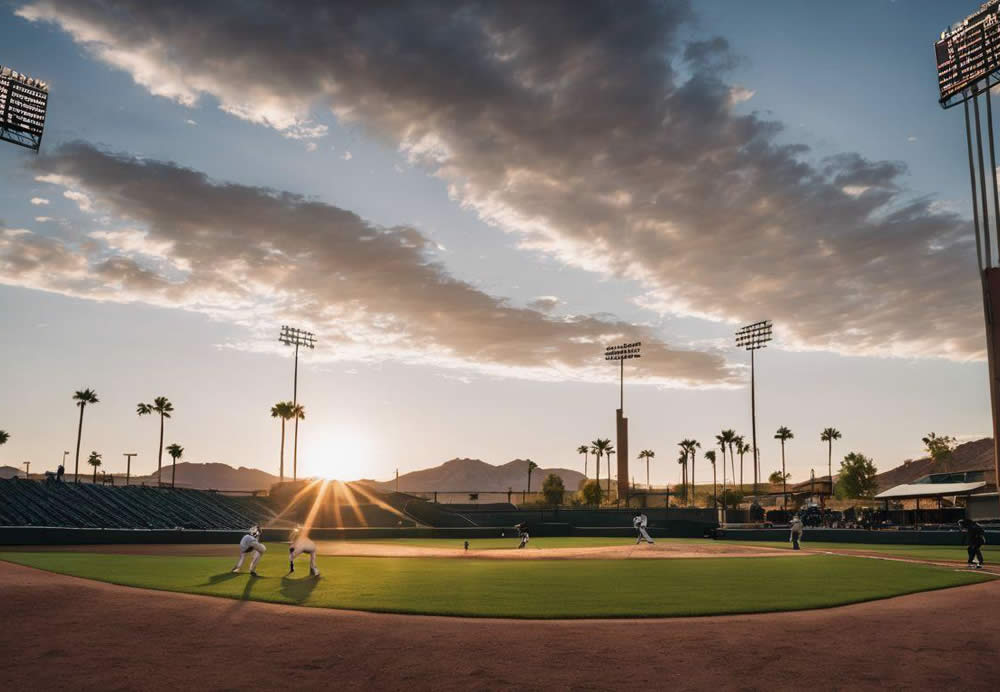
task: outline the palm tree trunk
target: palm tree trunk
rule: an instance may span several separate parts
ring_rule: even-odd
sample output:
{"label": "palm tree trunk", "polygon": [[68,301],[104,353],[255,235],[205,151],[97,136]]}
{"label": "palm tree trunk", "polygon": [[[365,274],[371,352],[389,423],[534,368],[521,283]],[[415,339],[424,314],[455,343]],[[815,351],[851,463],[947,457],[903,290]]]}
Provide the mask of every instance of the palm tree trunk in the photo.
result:
{"label": "palm tree trunk", "polygon": [[649,457],[646,458],[647,472],[647,491],[648,493],[651,489],[650,483],[649,464]]}
{"label": "palm tree trunk", "polygon": [[528,472],[527,493],[531,494],[530,493],[530,483],[532,471],[529,467]]}
{"label": "palm tree trunk", "polygon": [[74,482],[78,484],[79,458],[82,434],[82,426],[85,403],[81,402],[80,409],[80,416],[78,430],[78,437],[76,447],[75,469],[74,474]]}
{"label": "palm tree trunk", "polygon": [[96,464],[93,468],[93,478],[92,482],[95,486],[96,484],[96,474],[97,468]]}
{"label": "palm tree trunk", "polygon": [[[740,486],[741,492],[743,485],[743,475],[744,469],[743,462],[743,458],[741,455],[740,480]],[[733,453],[733,443],[730,441],[729,446],[730,459],[732,460],[736,459]]]}
{"label": "palm tree trunk", "polygon": [[[735,463],[734,458],[731,457],[730,460],[731,469],[733,477],[733,485],[736,485],[737,476],[735,470]],[[742,488],[742,477],[740,481],[740,486],[739,490],[743,489]]]}
{"label": "palm tree trunk", "polygon": [[587,477],[588,465],[589,459],[589,455],[585,453],[585,470],[584,474],[586,480]]}
{"label": "palm tree trunk", "polygon": [[160,435],[158,457],[158,470],[157,475],[158,485],[163,483],[162,482],[161,472],[162,466],[163,436],[164,436],[164,418],[161,412],[161,420]]}
{"label": "palm tree trunk", "polygon": [[784,440],[781,441],[782,447],[782,471],[783,493],[783,510],[787,511],[787,482],[785,468],[785,449]]}
{"label": "palm tree trunk", "polygon": [[830,495],[832,500],[833,494],[833,487],[832,464],[832,438],[829,442],[828,463],[828,467],[830,483]]}
{"label": "palm tree trunk", "polygon": [[718,507],[718,503],[716,483],[716,479],[717,477],[716,472],[716,468],[715,464],[712,465],[713,471],[713,510],[717,512]]}
{"label": "palm tree trunk", "polygon": [[696,502],[695,486],[695,454],[692,448],[691,461],[691,503],[693,506]]}
{"label": "palm tree trunk", "polygon": [[176,457],[172,457],[173,461],[172,462],[172,469],[171,488],[174,489],[175,485],[176,460]]}
{"label": "palm tree trunk", "polygon": [[285,437],[285,425],[286,421],[283,417],[282,420],[281,445],[280,454],[280,467],[279,474],[280,482],[284,483],[283,482],[284,470],[284,462],[283,458]]}

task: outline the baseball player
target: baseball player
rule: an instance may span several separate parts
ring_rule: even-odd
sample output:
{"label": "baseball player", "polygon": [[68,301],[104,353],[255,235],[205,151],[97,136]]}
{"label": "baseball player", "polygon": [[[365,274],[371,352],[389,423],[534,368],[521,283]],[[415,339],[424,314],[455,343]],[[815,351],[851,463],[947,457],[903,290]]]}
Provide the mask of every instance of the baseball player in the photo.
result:
{"label": "baseball player", "polygon": [[981,548],[986,543],[985,532],[982,526],[972,520],[963,518],[959,521],[959,525],[966,533],[965,542],[968,547],[968,565],[970,568],[981,569],[983,565],[984,560]]}
{"label": "baseball player", "polygon": [[310,557],[310,575],[317,577],[321,575],[316,565],[316,555],[317,549],[315,543],[303,533],[300,526],[291,532],[289,543],[289,574],[294,573],[294,561],[300,554],[308,554]]}
{"label": "baseball player", "polygon": [[790,541],[793,545],[793,550],[800,550],[799,542],[801,541],[804,529],[802,521],[797,513],[793,518],[790,527]]}
{"label": "baseball player", "polygon": [[257,577],[258,575],[255,569],[260,557],[266,552],[266,548],[259,540],[261,532],[259,526],[255,525],[249,529],[247,534],[243,536],[240,542],[240,556],[235,566],[232,570],[233,573],[238,573],[243,563],[245,557],[249,552],[254,552],[250,565],[250,572],[251,576]]}
{"label": "baseball player", "polygon": [[514,527],[518,532],[520,538],[520,542],[517,549],[525,548],[528,543],[530,537],[529,536],[528,526],[526,522],[522,522]]}
{"label": "baseball player", "polygon": [[633,524],[637,531],[637,536],[636,545],[643,541],[654,545],[654,541],[649,535],[646,528],[648,524],[648,518],[644,513],[636,512],[633,519]]}

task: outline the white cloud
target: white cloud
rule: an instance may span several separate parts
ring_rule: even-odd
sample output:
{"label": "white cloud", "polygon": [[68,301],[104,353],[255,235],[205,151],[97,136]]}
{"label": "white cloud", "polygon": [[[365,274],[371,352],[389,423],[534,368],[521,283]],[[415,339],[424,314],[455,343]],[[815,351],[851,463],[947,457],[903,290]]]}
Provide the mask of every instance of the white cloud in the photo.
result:
{"label": "white cloud", "polygon": [[350,161],[353,157],[352,153],[350,151],[346,151],[341,157],[342,159],[346,161]]}
{"label": "white cloud", "polygon": [[32,197],[30,201],[31,204],[37,206],[49,205],[50,203],[49,199],[38,197]]}
{"label": "white cloud", "polygon": [[49,222],[55,220],[51,217],[45,216],[37,216],[36,218],[35,216],[35,221],[39,223],[44,223]]}
{"label": "white cloud", "polygon": [[752,90],[739,85],[735,85],[729,89],[729,105],[732,106],[746,102],[753,98],[756,92]]}
{"label": "white cloud", "polygon": [[195,120],[191,119],[187,119],[186,118],[185,123],[190,126],[197,126],[198,123]]}
{"label": "white cloud", "polygon": [[76,203],[81,211],[88,212],[92,212],[92,200],[84,193],[74,190],[68,190],[63,192],[64,197]]}
{"label": "white cloud", "polygon": [[316,151],[318,145],[314,142],[307,142],[305,147],[307,152],[312,152]]}

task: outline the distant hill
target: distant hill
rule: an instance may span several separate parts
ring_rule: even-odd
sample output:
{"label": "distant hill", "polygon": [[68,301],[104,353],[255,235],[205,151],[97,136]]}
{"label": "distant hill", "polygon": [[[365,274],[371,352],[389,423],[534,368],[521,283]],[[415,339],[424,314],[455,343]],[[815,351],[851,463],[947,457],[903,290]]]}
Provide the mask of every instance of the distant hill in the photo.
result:
{"label": "distant hill", "polygon": [[14,467],[8,466],[0,466],[0,479],[9,479],[15,477],[24,477],[24,472]]}
{"label": "distant hill", "polygon": [[935,473],[959,472],[981,470],[987,470],[987,482],[994,482],[993,442],[992,438],[985,438],[959,445],[948,458],[937,464],[928,457],[915,460],[907,460],[901,465],[877,475],[876,480],[880,492],[901,484],[910,483],[922,477]]}
{"label": "distant hill", "polygon": [[[497,467],[477,459],[457,458],[435,467],[399,475],[399,487],[400,491],[423,492],[433,491],[452,492],[463,491],[506,492],[509,488],[519,492],[527,488],[527,460],[517,459]],[[532,489],[539,490],[545,477],[551,473],[561,477],[566,488],[574,491],[584,478],[583,474],[573,470],[558,468],[538,468],[531,474]],[[376,484],[380,489],[389,490],[395,488],[395,480]]]}
{"label": "distant hill", "polygon": [[[176,486],[199,489],[235,490],[244,491],[267,489],[279,480],[278,476],[256,469],[243,467],[236,468],[222,463],[202,463],[180,462],[176,468]],[[157,477],[155,472],[145,477],[133,476],[132,483],[146,482],[156,483]],[[168,483],[171,479],[171,466],[165,463],[162,469],[162,480]]]}

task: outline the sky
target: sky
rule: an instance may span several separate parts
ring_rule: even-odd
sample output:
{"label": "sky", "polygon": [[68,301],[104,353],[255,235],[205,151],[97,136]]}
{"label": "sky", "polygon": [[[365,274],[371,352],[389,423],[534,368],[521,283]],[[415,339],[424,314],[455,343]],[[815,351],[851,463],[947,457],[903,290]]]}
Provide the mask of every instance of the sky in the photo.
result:
{"label": "sky", "polygon": [[884,470],[922,454],[920,438],[930,431],[975,440],[991,429],[961,115],[938,108],[932,43],[941,31],[979,6],[974,2],[863,0],[826,3],[673,0],[634,2],[466,3],[430,1],[379,9],[321,3],[218,3],[38,0],[0,4],[0,63],[50,83],[49,113],[40,155],[11,145],[0,147],[0,359],[0,427],[12,436],[0,450],[0,464],[53,468],[77,442],[73,391],[91,386],[101,402],[86,409],[81,456],[100,451],[108,471],[122,472],[125,452],[137,452],[134,473],[155,471],[159,426],[135,406],[166,395],[176,407],[164,440],[183,445],[184,460],[279,470],[280,425],[269,408],[292,395],[292,353],[276,341],[282,323],[316,332],[319,345],[299,358],[300,475],[381,479],[462,456],[498,464],[529,457],[544,467],[583,468],[577,446],[614,433],[618,369],[601,357],[608,344],[642,340],[644,356],[624,369],[631,450],[653,449],[652,482],[678,481],[677,441],[694,437],[707,450],[724,427],[750,437],[748,354],[732,344],[735,328],[760,319],[773,319],[775,341],[757,356],[757,434],[765,473],[781,466],[777,427],[792,428],[785,459],[794,481],[826,472],[825,427],[842,431],[834,456],[861,451]]}

